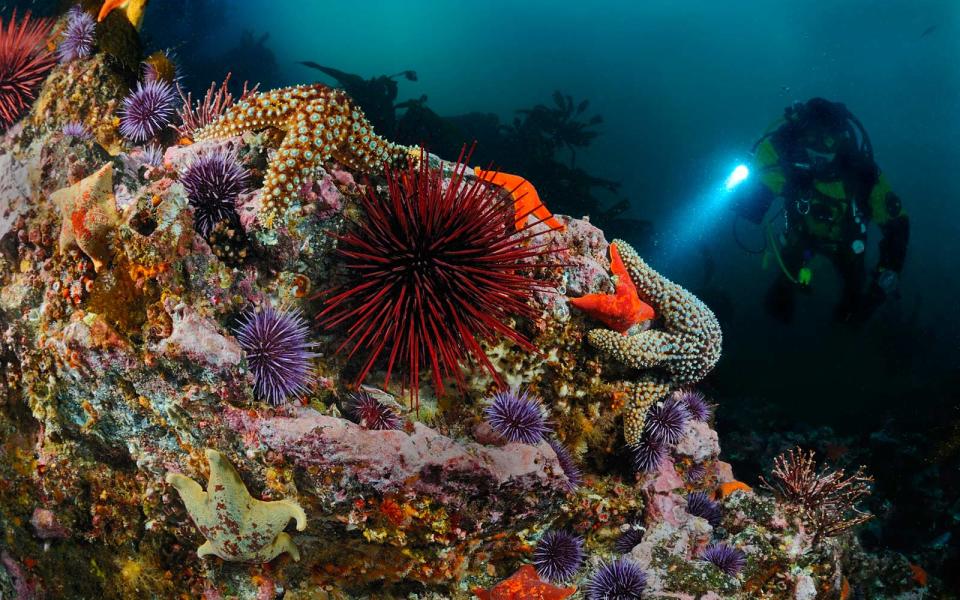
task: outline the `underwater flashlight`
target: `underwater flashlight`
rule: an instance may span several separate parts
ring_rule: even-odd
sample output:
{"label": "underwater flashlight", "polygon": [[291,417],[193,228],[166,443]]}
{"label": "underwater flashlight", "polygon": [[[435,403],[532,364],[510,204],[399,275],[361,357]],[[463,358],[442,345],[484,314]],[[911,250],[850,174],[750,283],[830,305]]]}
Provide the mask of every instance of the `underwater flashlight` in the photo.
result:
{"label": "underwater flashlight", "polygon": [[749,177],[750,171],[746,165],[742,164],[736,166],[729,176],[727,178],[724,185],[726,191],[731,191],[737,187]]}

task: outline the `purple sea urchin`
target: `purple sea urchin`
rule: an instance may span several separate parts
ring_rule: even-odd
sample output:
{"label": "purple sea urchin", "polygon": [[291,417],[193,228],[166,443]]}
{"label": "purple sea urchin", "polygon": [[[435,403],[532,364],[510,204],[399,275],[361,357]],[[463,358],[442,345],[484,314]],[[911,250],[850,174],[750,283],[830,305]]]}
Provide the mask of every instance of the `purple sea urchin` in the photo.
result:
{"label": "purple sea urchin", "polygon": [[719,525],[722,515],[720,505],[712,500],[705,492],[693,492],[687,495],[687,512],[692,515],[705,519],[711,526],[715,527]]}
{"label": "purple sea urchin", "polygon": [[582,473],[573,456],[567,447],[558,440],[550,438],[548,443],[556,454],[559,466],[564,473],[568,481],[568,488],[572,491],[581,485],[582,481]]}
{"label": "purple sea urchin", "polygon": [[734,577],[739,574],[746,564],[746,554],[738,548],[732,547],[722,542],[718,542],[709,546],[700,554],[699,558],[714,565],[724,573],[729,576]]}
{"label": "purple sea urchin", "polygon": [[152,167],[157,168],[163,165],[165,150],[160,144],[151,144],[143,148],[143,152],[142,157],[143,163]]}
{"label": "purple sea urchin", "polygon": [[533,562],[538,573],[541,577],[551,582],[557,583],[568,581],[579,569],[584,559],[583,546],[584,542],[583,538],[562,530],[550,531],[543,535],[537,545],[533,555]]}
{"label": "purple sea urchin", "polygon": [[662,462],[667,457],[668,447],[664,442],[657,440],[645,435],[638,444],[630,447],[633,455],[634,468],[639,472],[648,473],[656,471]]}
{"label": "purple sea urchin", "polygon": [[77,121],[73,121],[64,124],[61,130],[64,136],[75,138],[82,140],[87,140],[91,139],[92,135],[85,125],[81,122]]}
{"label": "purple sea urchin", "polygon": [[120,120],[120,132],[126,138],[135,142],[143,142],[154,137],[166,128],[170,123],[175,113],[177,97],[173,87],[169,82],[162,80],[155,80],[144,83],[138,83],[137,89],[127,96],[123,101]]}
{"label": "purple sea urchin", "polygon": [[708,421],[712,415],[713,407],[700,392],[693,390],[683,390],[674,393],[678,400],[687,407],[691,419],[702,422]]}
{"label": "purple sea urchin", "polygon": [[690,419],[690,414],[685,403],[681,402],[673,395],[663,401],[652,406],[647,412],[644,433],[645,437],[670,445],[676,444],[682,437],[686,426]]}
{"label": "purple sea urchin", "polygon": [[73,7],[67,14],[67,22],[57,49],[58,58],[61,63],[87,58],[92,54],[95,38],[96,23],[93,16],[84,11],[79,5]]}
{"label": "purple sea urchin", "polygon": [[545,419],[543,408],[538,399],[529,395],[527,391],[507,390],[496,393],[485,408],[484,413],[488,423],[494,430],[510,442],[519,442],[529,444],[538,444],[551,430]]}
{"label": "purple sea urchin", "polygon": [[190,204],[194,210],[194,228],[200,235],[207,237],[216,225],[223,221],[237,218],[236,201],[239,195],[248,188],[248,173],[229,152],[216,151],[198,156],[182,175],[180,180],[185,189]]}
{"label": "purple sea urchin", "polygon": [[360,390],[351,394],[346,410],[353,419],[363,427],[373,430],[397,430],[402,428],[403,420],[392,408],[367,392]]}
{"label": "purple sea urchin", "polygon": [[686,479],[690,482],[700,482],[706,474],[707,470],[705,465],[702,463],[696,463],[689,467],[686,473]]}
{"label": "purple sea urchin", "polygon": [[642,542],[645,531],[637,525],[631,525],[628,529],[623,532],[614,544],[614,550],[620,554],[627,554],[631,552],[633,548]]}
{"label": "purple sea urchin", "polygon": [[273,405],[281,404],[291,397],[302,395],[313,380],[311,359],[314,355],[311,350],[314,344],[309,341],[309,326],[298,310],[277,309],[267,306],[260,310],[251,310],[244,317],[235,333],[237,340],[244,351],[255,381],[254,390],[257,396]]}
{"label": "purple sea urchin", "polygon": [[646,586],[646,575],[638,565],[629,559],[619,559],[601,566],[591,577],[585,587],[586,597],[590,600],[633,600],[640,599]]}

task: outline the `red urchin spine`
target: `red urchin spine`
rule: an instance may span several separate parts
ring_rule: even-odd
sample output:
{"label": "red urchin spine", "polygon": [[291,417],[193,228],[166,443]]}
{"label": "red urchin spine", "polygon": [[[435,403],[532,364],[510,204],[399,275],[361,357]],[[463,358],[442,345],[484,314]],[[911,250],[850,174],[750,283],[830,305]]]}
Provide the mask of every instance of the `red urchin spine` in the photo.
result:
{"label": "red urchin spine", "polygon": [[31,15],[28,11],[18,24],[15,10],[4,28],[0,17],[0,124],[5,128],[15,122],[34,99],[37,87],[56,62],[55,55],[45,46],[51,30],[52,22],[46,19],[31,19]]}
{"label": "red urchin spine", "polygon": [[443,379],[449,377],[463,388],[462,366],[471,361],[477,363],[502,384],[479,342],[503,336],[528,351],[536,350],[529,341],[506,322],[513,316],[536,318],[536,312],[530,304],[534,291],[546,286],[521,272],[532,267],[528,262],[553,253],[544,246],[530,243],[538,234],[525,229],[513,234],[513,199],[501,189],[478,180],[468,181],[465,175],[470,154],[464,148],[447,181],[441,169],[430,169],[427,152],[398,172],[388,168],[386,172],[388,195],[378,194],[372,184],[360,201],[366,219],[339,237],[338,253],[356,276],[351,286],[329,297],[318,317],[327,329],[347,325],[347,336],[337,351],[349,349],[348,358],[362,350],[368,355],[355,382],[362,383],[382,355],[386,358],[386,386],[395,370],[406,370],[405,385],[416,403],[421,370],[431,369],[435,390],[443,394]]}

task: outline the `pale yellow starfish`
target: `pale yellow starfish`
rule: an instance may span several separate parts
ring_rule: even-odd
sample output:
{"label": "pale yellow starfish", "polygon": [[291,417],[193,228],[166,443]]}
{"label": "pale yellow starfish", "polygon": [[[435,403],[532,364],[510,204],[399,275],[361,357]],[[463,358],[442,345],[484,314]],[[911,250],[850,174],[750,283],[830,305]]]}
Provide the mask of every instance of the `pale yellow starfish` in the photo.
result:
{"label": "pale yellow starfish", "polygon": [[662,322],[662,328],[653,328],[630,335],[625,335],[609,329],[596,329],[588,332],[588,342],[609,357],[631,368],[642,372],[633,380],[622,384],[628,397],[624,413],[624,432],[627,443],[632,445],[640,442],[647,409],[677,388],[695,384],[704,378],[716,364],[721,354],[722,332],[714,313],[692,293],[665,278],[646,264],[629,244],[621,240],[614,240],[625,266],[643,301],[653,306]]}
{"label": "pale yellow starfish", "polygon": [[306,514],[296,502],[287,500],[265,502],[252,497],[232,464],[219,452],[209,449],[205,452],[210,468],[210,475],[206,491],[193,479],[178,473],[168,473],[165,480],[177,490],[194,522],[207,540],[197,551],[198,556],[215,555],[225,560],[247,562],[269,562],[283,552],[288,552],[296,562],[300,557],[299,551],[289,535],[283,531],[291,519],[296,520],[297,531],[306,529]]}
{"label": "pale yellow starfish", "polygon": [[234,136],[250,130],[276,129],[286,134],[265,175],[262,195],[264,210],[264,222],[268,224],[298,196],[304,178],[311,176],[326,161],[334,159],[355,171],[374,173],[391,164],[405,167],[413,152],[411,148],[390,142],[376,135],[362,112],[343,91],[320,85],[309,85],[267,91],[244,99],[233,105],[218,119],[195,134],[194,142]]}
{"label": "pale yellow starfish", "polygon": [[97,272],[113,258],[116,233],[119,220],[113,189],[113,168],[111,163],[107,163],[91,175],[73,185],[52,193],[50,199],[59,208],[61,216],[61,228],[59,240],[60,251],[64,252],[75,244],[90,258]]}

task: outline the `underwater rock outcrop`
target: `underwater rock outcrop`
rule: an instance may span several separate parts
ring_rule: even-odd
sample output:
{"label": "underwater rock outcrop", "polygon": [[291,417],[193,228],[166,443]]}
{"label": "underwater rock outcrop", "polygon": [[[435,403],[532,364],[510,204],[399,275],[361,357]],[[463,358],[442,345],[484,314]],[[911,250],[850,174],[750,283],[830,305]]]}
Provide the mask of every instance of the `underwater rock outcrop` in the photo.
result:
{"label": "underwater rock outcrop", "polygon": [[[405,403],[409,391],[396,383],[362,391],[390,411],[385,427],[355,411],[357,359],[339,351],[345,331],[316,320],[300,328],[292,353],[309,364],[310,374],[275,406],[258,394],[257,340],[237,340],[246,314],[269,307],[319,314],[329,294],[351,278],[337,244],[367,218],[363,196],[388,192],[382,170],[410,158],[405,148],[373,137],[360,113],[340,94],[313,85],[218,103],[225,115],[197,137],[208,141],[176,146],[173,128],[138,146],[118,136],[118,106],[132,84],[101,51],[53,68],[31,112],[0,140],[0,518],[0,596],[23,598],[440,598],[505,597],[528,588],[561,597],[597,591],[618,568],[651,598],[834,598],[852,587],[871,597],[881,581],[888,590],[911,590],[906,565],[864,553],[850,532],[817,541],[780,501],[737,482],[724,462],[706,401],[698,408],[671,393],[701,380],[719,358],[720,332],[709,308],[649,268],[625,242],[616,242],[637,292],[660,316],[643,331],[590,333],[594,320],[569,306],[567,295],[611,294],[617,286],[608,273],[610,244],[589,221],[556,215],[556,225],[530,222],[518,234],[511,190],[494,189],[479,213],[504,247],[518,249],[495,275],[531,284],[522,309],[503,316],[518,338],[474,340],[471,355],[487,357],[495,374],[463,364],[463,384],[440,393],[422,377],[419,411]],[[212,153],[229,157],[250,181],[209,227],[196,228],[199,207],[182,179],[199,156]],[[661,412],[668,399],[683,418],[673,420],[669,444],[650,473],[636,473],[626,448],[650,407]],[[540,540],[551,530],[584,540],[567,582],[547,581],[530,564]],[[536,435],[509,435],[486,419],[492,397],[507,388],[535,397]],[[309,150],[299,136],[315,114],[338,145]],[[451,163],[428,155],[420,164],[444,190],[451,190]],[[80,120],[93,136],[64,136],[62,125]],[[93,98],[100,104],[94,122],[79,118]],[[377,381],[386,381],[386,359],[371,364]],[[432,334],[474,339],[452,326]],[[528,252],[534,233],[547,252]],[[467,183],[487,186],[464,168]],[[467,297],[458,310],[478,310]]]}

